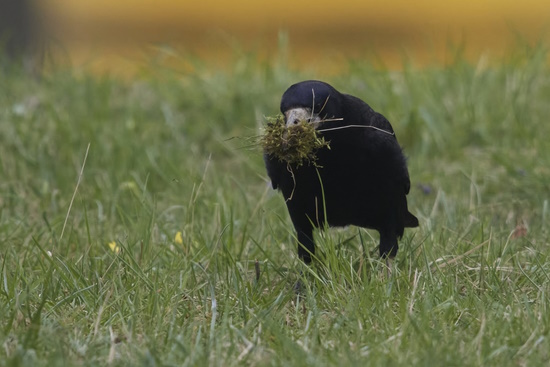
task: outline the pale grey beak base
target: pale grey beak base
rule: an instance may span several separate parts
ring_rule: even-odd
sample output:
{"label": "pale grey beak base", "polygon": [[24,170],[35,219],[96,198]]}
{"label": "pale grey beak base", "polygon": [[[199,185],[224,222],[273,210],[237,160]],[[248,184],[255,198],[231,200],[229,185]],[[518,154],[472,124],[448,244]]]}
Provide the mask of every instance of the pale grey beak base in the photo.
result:
{"label": "pale grey beak base", "polygon": [[286,125],[287,128],[294,126],[298,124],[304,120],[310,123],[313,123],[316,128],[321,120],[317,114],[313,113],[310,108],[294,108],[286,111],[284,113]]}

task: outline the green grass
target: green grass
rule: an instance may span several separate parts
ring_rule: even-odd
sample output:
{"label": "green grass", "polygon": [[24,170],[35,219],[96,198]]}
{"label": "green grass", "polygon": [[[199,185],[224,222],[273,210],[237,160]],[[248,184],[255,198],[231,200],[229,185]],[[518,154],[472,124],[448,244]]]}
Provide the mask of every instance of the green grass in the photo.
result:
{"label": "green grass", "polygon": [[[341,74],[327,77],[313,71],[292,71],[280,60],[267,65],[249,56],[238,56],[226,72],[198,66],[194,73],[173,72],[162,67],[129,81],[93,76],[61,67],[38,79],[4,68],[0,80],[0,366],[137,366],[335,365],[520,366],[547,365],[550,359],[550,70],[544,48],[518,50],[517,54],[492,65],[470,63],[458,58],[447,66],[391,72],[373,68],[360,60],[351,61]],[[281,94],[290,83],[309,78],[323,78],[342,91],[360,96],[390,120],[406,153],[413,185],[408,208],[420,218],[420,229],[406,230],[392,275],[386,278],[376,254],[377,233],[352,227],[318,234],[319,260],[309,271],[297,260],[293,230],[281,196],[269,188],[259,147],[250,146],[248,138],[257,135],[264,116],[276,115]],[[306,286],[305,296],[298,299],[291,288],[300,277]],[[257,281],[254,264],[257,259],[261,273]],[[108,246],[113,240],[121,251],[117,253]]]}

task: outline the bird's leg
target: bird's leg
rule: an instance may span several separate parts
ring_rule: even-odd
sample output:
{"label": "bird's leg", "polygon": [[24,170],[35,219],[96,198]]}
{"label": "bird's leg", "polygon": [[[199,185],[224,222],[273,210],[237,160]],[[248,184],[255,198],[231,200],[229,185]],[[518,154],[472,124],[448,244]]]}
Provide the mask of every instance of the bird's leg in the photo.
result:
{"label": "bird's leg", "polygon": [[379,249],[381,258],[385,259],[386,267],[386,274],[389,280],[392,274],[393,262],[398,250],[398,242],[397,237],[394,233],[390,232],[380,231],[380,242]]}
{"label": "bird's leg", "polygon": [[380,239],[379,250],[381,258],[389,258],[387,257],[394,258],[398,251],[398,244],[397,235],[391,231],[380,231]]}
{"label": "bird's leg", "polygon": [[[315,246],[313,240],[312,233],[312,229],[310,228],[306,230],[297,228],[298,246],[298,255],[301,260],[308,266],[311,264],[312,258],[315,252]],[[299,279],[294,286],[294,291],[299,295],[303,295],[305,287],[301,279]]]}
{"label": "bird's leg", "polygon": [[310,265],[312,260],[312,256],[314,256],[315,252],[315,245],[313,241],[312,229],[310,228],[305,230],[303,229],[297,229],[298,245],[298,256],[306,265]]}

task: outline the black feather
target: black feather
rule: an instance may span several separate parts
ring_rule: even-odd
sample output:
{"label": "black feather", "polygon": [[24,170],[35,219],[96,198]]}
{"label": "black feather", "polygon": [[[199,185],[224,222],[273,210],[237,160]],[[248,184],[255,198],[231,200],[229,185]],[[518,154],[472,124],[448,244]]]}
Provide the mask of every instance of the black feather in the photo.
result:
{"label": "black feather", "polygon": [[282,192],[299,241],[298,253],[305,263],[310,263],[315,251],[312,232],[315,227],[322,227],[326,223],[330,226],[341,226],[354,225],[377,230],[380,234],[380,255],[384,257],[397,255],[398,240],[403,234],[405,227],[418,227],[418,219],[408,211],[406,197],[410,189],[410,181],[405,157],[388,120],[359,98],[341,93],[328,84],[318,81],[305,81],[291,86],[282,96],[281,109],[282,114],[293,108],[309,108],[322,119],[329,120],[318,125],[317,130],[330,144],[330,149],[320,149],[317,153],[317,164],[297,167],[265,154],[264,159],[273,188]]}

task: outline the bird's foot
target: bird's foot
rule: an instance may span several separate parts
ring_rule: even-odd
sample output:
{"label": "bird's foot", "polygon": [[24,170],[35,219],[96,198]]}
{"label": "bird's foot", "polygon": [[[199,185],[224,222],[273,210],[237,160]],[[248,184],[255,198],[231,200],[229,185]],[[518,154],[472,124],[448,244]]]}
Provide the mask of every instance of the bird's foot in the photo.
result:
{"label": "bird's foot", "polygon": [[386,260],[386,273],[387,279],[391,279],[394,263],[394,258],[390,257],[387,257]]}
{"label": "bird's foot", "polygon": [[306,288],[304,283],[302,279],[298,279],[294,285],[293,289],[296,296],[300,297],[304,296]]}
{"label": "bird's foot", "polygon": [[385,257],[384,261],[385,262],[380,264],[379,273],[379,279],[382,281],[387,281],[391,279],[392,277],[394,265],[394,259],[389,257]]}

